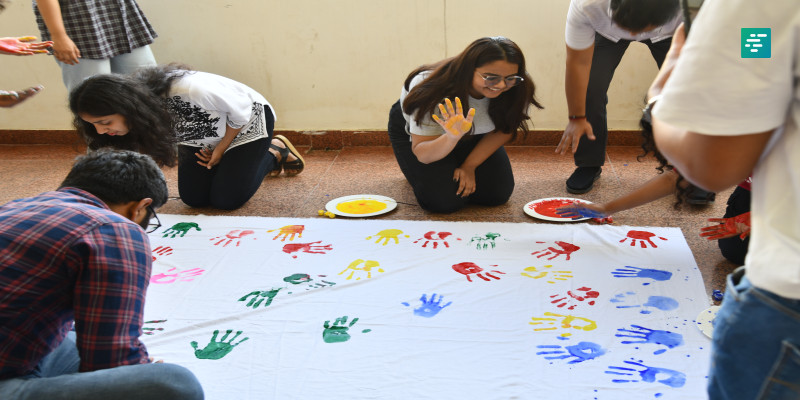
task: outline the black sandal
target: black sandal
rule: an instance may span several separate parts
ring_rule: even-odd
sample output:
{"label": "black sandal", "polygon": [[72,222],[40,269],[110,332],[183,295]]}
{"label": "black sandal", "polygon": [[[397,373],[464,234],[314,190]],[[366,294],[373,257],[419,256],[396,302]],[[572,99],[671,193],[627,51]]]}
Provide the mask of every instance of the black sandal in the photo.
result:
{"label": "black sandal", "polygon": [[268,176],[274,177],[279,175],[284,167],[284,163],[288,156],[290,151],[287,147],[280,147],[270,143],[269,147],[276,150],[280,156],[279,161],[276,156],[276,165],[274,169],[268,173]]}
{"label": "black sandal", "polygon": [[[288,176],[292,176],[300,174],[304,170],[305,162],[299,151],[297,150],[287,138],[281,135],[275,135],[274,138],[282,142],[286,146],[283,150],[287,153],[281,152],[282,158],[280,164],[282,169]],[[287,161],[288,152],[289,153],[296,157],[297,160]]]}

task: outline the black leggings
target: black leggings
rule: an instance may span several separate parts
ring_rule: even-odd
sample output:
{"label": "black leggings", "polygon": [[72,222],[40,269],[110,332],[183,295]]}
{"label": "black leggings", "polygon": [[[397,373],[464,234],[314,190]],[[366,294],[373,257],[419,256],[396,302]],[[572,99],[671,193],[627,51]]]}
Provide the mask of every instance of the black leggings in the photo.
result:
{"label": "black leggings", "polygon": [[491,206],[507,203],[514,189],[514,179],[509,159],[503,147],[499,148],[480,165],[475,169],[476,191],[467,197],[461,197],[456,194],[459,184],[453,180],[454,170],[460,166],[482,138],[482,135],[463,137],[452,151],[445,158],[427,165],[419,162],[411,149],[410,138],[405,129],[406,123],[398,100],[392,107],[389,116],[388,133],[396,158],[401,170],[412,187],[418,202],[423,209],[439,213],[452,213],[462,208],[468,203]]}
{"label": "black leggings", "polygon": [[276,167],[277,161],[273,154],[268,151],[273,134],[274,122],[272,111],[265,105],[265,118],[269,136],[227,150],[219,163],[210,170],[197,163],[198,159],[195,153],[199,151],[200,147],[178,146],[178,187],[181,200],[190,207],[210,207],[226,210],[234,210],[245,204],[258,190],[265,176]]}
{"label": "black leggings", "polygon": [[[723,256],[730,261],[738,265],[743,265],[748,250],[749,240],[749,236],[743,240],[738,236],[718,240],[718,245]],[[723,218],[730,218],[750,211],[751,192],[741,187],[737,186],[734,191],[730,196],[727,202],[727,207]]]}

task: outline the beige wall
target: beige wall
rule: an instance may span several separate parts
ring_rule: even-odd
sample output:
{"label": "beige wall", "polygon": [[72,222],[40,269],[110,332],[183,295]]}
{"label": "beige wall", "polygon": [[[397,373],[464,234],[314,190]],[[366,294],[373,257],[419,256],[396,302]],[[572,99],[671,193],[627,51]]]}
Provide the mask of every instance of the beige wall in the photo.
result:
{"label": "beige wall", "polygon": [[[159,63],[178,61],[244,82],[264,94],[275,107],[278,114],[277,130],[385,130],[388,108],[398,98],[403,80],[413,67],[457,54],[470,42],[482,36],[508,36],[522,48],[538,90],[538,97],[547,109],[533,113],[535,129],[564,129],[567,112],[564,91],[564,46],[563,33],[569,0],[218,0],[138,0],[160,37],[151,45]],[[18,107],[0,110],[0,130],[15,129],[54,130],[70,128],[70,116],[66,108],[66,91],[60,79],[60,71],[51,56],[16,57],[0,55],[0,89],[15,90],[41,83],[47,87],[45,91]],[[617,72],[609,94],[609,129],[636,129],[643,96],[657,68],[645,46],[636,44],[631,46]],[[0,15],[0,36],[38,35],[30,0],[12,0],[5,12]]]}

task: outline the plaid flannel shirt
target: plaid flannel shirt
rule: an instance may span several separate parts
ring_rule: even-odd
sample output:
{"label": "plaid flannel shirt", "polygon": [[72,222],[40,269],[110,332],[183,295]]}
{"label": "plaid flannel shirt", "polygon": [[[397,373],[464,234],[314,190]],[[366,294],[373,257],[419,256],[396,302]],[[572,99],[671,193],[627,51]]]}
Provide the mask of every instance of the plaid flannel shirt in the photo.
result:
{"label": "plaid flannel shirt", "polygon": [[[82,58],[91,59],[105,59],[131,52],[134,49],[152,44],[157,35],[135,0],[59,0],[64,27],[67,34],[80,50]],[[33,0],[33,7],[42,41],[53,40],[39,11],[36,0]]]}
{"label": "plaid flannel shirt", "polygon": [[0,379],[23,376],[31,372],[40,361],[63,341],[74,320],[82,372],[149,362],[146,348],[140,341],[145,293],[150,277],[152,257],[148,238],[140,226],[112,211],[99,199],[87,192],[73,188],[64,188],[33,197],[12,201],[0,207]]}

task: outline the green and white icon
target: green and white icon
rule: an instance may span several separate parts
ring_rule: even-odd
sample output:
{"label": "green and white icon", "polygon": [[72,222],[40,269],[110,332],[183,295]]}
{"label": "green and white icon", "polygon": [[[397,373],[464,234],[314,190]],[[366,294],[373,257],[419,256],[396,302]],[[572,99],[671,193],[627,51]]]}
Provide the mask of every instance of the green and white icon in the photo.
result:
{"label": "green and white icon", "polygon": [[741,28],[741,58],[771,58],[771,28]]}

